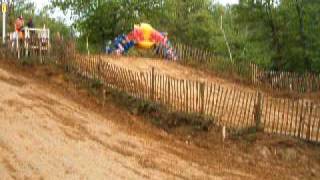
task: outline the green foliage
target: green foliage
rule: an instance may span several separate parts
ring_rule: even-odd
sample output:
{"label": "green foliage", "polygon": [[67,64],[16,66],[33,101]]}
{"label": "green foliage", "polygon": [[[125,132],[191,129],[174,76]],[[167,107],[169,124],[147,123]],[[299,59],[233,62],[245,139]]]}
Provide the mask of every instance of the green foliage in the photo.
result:
{"label": "green foliage", "polygon": [[319,51],[316,50],[319,43],[319,38],[320,32],[319,28],[320,22],[316,14],[320,9],[320,2],[313,0],[308,1],[304,0],[282,0],[279,5],[274,1],[270,0],[258,1],[242,0],[239,6],[236,6],[238,24],[243,28],[244,26],[248,32],[247,40],[250,49],[246,55],[246,59],[259,59],[257,63],[262,63],[270,66],[275,69],[281,69],[302,72],[307,70],[308,71],[320,72],[319,65]]}
{"label": "green foliage", "polygon": [[[134,24],[142,22],[151,23],[155,28],[169,33],[169,38],[182,43],[195,47],[212,51],[218,56],[228,59],[229,54],[225,39],[222,33],[221,26],[222,25],[234,59],[238,62],[247,61],[254,62],[264,67],[279,70],[284,70],[301,72],[308,71],[320,72],[320,53],[319,49],[320,39],[320,18],[318,14],[320,11],[320,3],[316,0],[240,0],[239,4],[225,7],[218,4],[213,4],[214,1],[208,0],[100,0],[93,1],[84,0],[52,0],[53,7],[58,7],[66,11],[72,11],[76,18],[75,23],[77,30],[81,33],[80,41],[84,42],[88,36],[90,46],[97,50],[102,49],[107,41],[122,33],[126,33],[132,29]],[[223,21],[220,20],[223,15]]]}

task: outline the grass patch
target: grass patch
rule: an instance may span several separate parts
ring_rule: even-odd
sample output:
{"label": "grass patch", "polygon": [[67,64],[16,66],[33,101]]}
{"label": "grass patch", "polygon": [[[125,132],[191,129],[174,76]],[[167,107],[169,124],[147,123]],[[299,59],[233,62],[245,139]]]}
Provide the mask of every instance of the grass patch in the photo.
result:
{"label": "grass patch", "polygon": [[231,139],[236,140],[243,140],[247,142],[252,143],[256,142],[257,138],[257,134],[259,133],[256,127],[250,127],[248,128],[247,128],[235,131],[236,132],[232,133]]}
{"label": "grass patch", "polygon": [[36,65],[36,61],[35,58],[29,57],[24,57],[20,59],[21,65],[23,66],[30,67],[34,67],[32,66]]}
{"label": "grass patch", "polygon": [[197,114],[189,114],[178,112],[170,112],[168,108],[165,106],[151,101],[143,100],[138,99],[123,92],[118,91],[113,89],[107,89],[107,98],[118,105],[125,108],[132,114],[142,116],[146,118],[152,122],[152,124],[169,131],[169,130],[181,127],[191,127],[195,131],[209,131],[210,127],[213,126],[213,119]]}

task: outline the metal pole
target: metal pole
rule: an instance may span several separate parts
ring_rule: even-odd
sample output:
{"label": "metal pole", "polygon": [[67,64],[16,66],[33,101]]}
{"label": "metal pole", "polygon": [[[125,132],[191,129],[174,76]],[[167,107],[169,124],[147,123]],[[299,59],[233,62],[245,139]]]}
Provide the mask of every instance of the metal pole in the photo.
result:
{"label": "metal pole", "polygon": [[232,55],[230,46],[228,40],[226,36],[226,34],[223,27],[223,17],[221,14],[221,26],[220,27],[223,34],[226,45],[228,49],[229,55],[231,62],[233,62],[233,56]]}
{"label": "metal pole", "polygon": [[6,14],[7,13],[3,12],[3,28],[2,33],[3,31],[2,36],[3,40],[2,38],[3,41],[3,44],[5,44],[5,37],[6,31],[5,33],[6,29]]}
{"label": "metal pole", "polygon": [[88,36],[87,35],[86,42],[87,54],[90,55],[89,48]]}

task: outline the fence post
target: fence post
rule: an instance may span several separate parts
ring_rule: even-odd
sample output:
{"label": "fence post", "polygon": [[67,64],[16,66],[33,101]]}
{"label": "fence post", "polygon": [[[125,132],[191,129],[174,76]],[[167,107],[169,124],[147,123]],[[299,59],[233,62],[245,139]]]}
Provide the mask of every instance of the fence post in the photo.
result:
{"label": "fence post", "polygon": [[101,55],[99,55],[98,62],[98,75],[97,76],[99,77],[97,77],[100,81],[104,83],[104,80],[102,75],[103,71],[102,69],[103,65],[103,62],[101,61],[103,61],[101,57]]}
{"label": "fence post", "polygon": [[303,130],[304,126],[303,128],[304,124],[304,117],[305,115],[304,108],[302,105],[302,110],[301,111],[299,124],[298,129],[298,138],[301,138],[301,134]]}
{"label": "fence post", "polygon": [[203,81],[200,85],[200,89],[201,103],[201,109],[200,110],[202,111],[200,111],[203,116],[205,112],[204,112],[205,98],[204,100],[205,91],[204,93],[205,89],[205,84]]}
{"label": "fence post", "polygon": [[155,73],[154,72],[155,68],[153,67],[152,66],[151,75],[151,100],[154,101],[155,99]]}
{"label": "fence post", "polygon": [[171,86],[170,88],[171,84],[170,80],[171,80],[168,76],[167,78],[167,89],[168,87],[167,94],[167,103],[170,107],[171,105]]}
{"label": "fence post", "polygon": [[103,97],[102,102],[103,100],[102,104],[103,108],[105,106],[106,96],[106,89],[104,84],[102,87],[102,91],[103,95],[102,93]]}
{"label": "fence post", "polygon": [[262,105],[262,93],[260,92],[258,92],[258,97],[257,101],[255,105],[254,117],[256,129],[258,131],[262,131],[263,129],[262,125],[261,124]]}
{"label": "fence post", "polygon": [[312,137],[312,133],[311,126],[312,126],[311,122],[313,110],[313,103],[312,102],[308,105],[310,105],[309,110],[310,114],[309,115],[308,123],[307,136],[307,140],[310,141],[311,141]]}

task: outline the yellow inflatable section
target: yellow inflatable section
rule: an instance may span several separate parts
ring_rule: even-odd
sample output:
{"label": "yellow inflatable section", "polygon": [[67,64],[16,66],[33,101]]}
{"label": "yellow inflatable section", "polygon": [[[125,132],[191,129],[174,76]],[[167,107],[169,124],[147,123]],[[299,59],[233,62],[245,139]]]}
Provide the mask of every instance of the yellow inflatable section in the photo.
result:
{"label": "yellow inflatable section", "polygon": [[144,40],[140,42],[138,42],[138,47],[141,48],[145,49],[149,49],[153,46],[154,46],[155,43],[150,40],[151,36],[151,34],[156,30],[149,24],[145,23],[141,23],[139,27],[139,25],[135,25],[135,29],[136,28],[140,29],[143,33]]}
{"label": "yellow inflatable section", "polygon": [[138,43],[138,47],[141,48],[145,49],[149,49],[154,46],[155,43],[150,41],[142,41]]}

